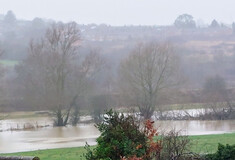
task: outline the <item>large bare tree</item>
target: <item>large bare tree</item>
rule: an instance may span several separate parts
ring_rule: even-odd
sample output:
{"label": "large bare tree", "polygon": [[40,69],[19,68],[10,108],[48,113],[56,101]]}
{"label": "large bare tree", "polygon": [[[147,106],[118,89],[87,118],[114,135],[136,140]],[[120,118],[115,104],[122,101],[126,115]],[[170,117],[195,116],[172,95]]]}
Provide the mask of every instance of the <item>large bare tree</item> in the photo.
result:
{"label": "large bare tree", "polygon": [[30,43],[28,58],[18,67],[18,73],[21,80],[24,92],[24,100],[30,104],[28,105],[35,105],[39,110],[42,106],[52,110],[56,117],[55,122],[55,126],[63,126],[67,125],[70,115],[72,109],[77,110],[77,99],[86,88],[89,79],[98,69],[101,61],[99,55],[93,52],[86,56],[80,56],[78,50],[81,40],[80,31],[78,28],[76,23],[70,23],[66,24],[60,23],[52,25],[47,31],[45,36],[39,41]]}
{"label": "large bare tree", "polygon": [[121,88],[126,97],[132,100],[132,105],[138,106],[140,112],[143,117],[147,119],[150,118],[155,110],[157,103],[158,96],[163,89],[176,85],[178,81],[175,80],[175,76],[177,76],[178,67],[177,58],[173,51],[173,47],[167,43],[155,43],[151,43],[141,44],[137,45],[135,49],[131,52],[127,59],[122,62],[120,68],[120,78]]}

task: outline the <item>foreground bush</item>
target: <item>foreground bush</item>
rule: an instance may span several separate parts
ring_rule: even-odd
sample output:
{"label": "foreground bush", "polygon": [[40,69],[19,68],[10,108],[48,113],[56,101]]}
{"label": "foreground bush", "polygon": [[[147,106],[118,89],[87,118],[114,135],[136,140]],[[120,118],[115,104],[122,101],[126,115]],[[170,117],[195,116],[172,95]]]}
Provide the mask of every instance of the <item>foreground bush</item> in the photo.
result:
{"label": "foreground bush", "polygon": [[162,136],[162,149],[160,155],[160,159],[163,160],[175,160],[186,159],[184,158],[191,156],[187,153],[189,153],[190,145],[190,138],[189,140],[188,136],[182,136],[180,131],[172,130],[171,131],[167,133]]}
{"label": "foreground bush", "polygon": [[146,121],[144,127],[141,129],[140,123],[136,121],[136,117],[129,115],[125,116],[118,113],[110,111],[106,113],[103,117],[104,121],[96,126],[99,130],[101,132],[101,136],[97,140],[97,147],[92,151],[88,145],[86,145],[87,154],[85,156],[87,160],[119,160],[117,159],[126,160],[150,160],[154,157],[158,157],[161,149],[160,141],[154,142],[153,137],[157,135],[157,131],[153,128],[153,124],[150,120]]}
{"label": "foreground bush", "polygon": [[208,160],[235,160],[235,145],[228,145],[228,144],[226,145],[218,144],[218,149],[216,153],[212,154],[210,154],[206,155],[205,159]]}

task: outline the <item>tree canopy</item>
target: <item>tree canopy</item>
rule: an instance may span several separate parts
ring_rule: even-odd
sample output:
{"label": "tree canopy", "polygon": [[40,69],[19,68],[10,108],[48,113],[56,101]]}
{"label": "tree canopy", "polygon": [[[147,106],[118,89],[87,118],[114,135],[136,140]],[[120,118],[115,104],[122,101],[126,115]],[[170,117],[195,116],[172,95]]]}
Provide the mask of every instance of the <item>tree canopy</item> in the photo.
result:
{"label": "tree canopy", "polygon": [[174,25],[178,28],[196,28],[196,23],[193,18],[194,17],[188,14],[183,14],[179,16],[178,16],[174,23]]}

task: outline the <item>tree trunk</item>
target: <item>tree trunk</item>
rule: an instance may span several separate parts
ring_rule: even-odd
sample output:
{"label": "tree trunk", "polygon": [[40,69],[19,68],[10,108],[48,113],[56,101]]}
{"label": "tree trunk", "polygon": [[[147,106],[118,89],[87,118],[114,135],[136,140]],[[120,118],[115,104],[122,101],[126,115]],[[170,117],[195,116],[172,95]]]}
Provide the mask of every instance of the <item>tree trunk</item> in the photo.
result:
{"label": "tree trunk", "polygon": [[68,123],[68,121],[70,113],[71,108],[70,107],[67,111],[66,117],[65,118],[63,122],[63,126],[66,126]]}
{"label": "tree trunk", "polygon": [[72,125],[76,125],[78,123],[79,119],[79,106],[76,104],[74,107],[73,117],[72,121]]}
{"label": "tree trunk", "polygon": [[56,124],[54,125],[59,126],[64,126],[63,118],[61,110],[58,110],[57,113],[56,117],[57,115],[56,119],[57,117],[56,121]]}
{"label": "tree trunk", "polygon": [[144,119],[151,119],[152,114],[153,116],[154,109],[150,107],[139,107],[139,109],[142,117],[143,115]]}
{"label": "tree trunk", "polygon": [[78,123],[79,119],[79,107],[77,103],[76,102],[76,101],[78,97],[78,95],[74,96],[74,97],[71,103],[70,104],[70,108],[74,107],[74,110],[72,120],[72,125],[76,125]]}

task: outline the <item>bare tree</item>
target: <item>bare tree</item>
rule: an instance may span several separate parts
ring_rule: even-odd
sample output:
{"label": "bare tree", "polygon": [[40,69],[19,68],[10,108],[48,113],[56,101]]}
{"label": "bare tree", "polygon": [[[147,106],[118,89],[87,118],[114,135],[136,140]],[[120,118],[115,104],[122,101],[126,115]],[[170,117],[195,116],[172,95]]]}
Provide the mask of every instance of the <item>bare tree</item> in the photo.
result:
{"label": "bare tree", "polygon": [[203,94],[206,104],[205,104],[207,108],[209,107],[213,112],[213,114],[211,118],[222,119],[228,119],[232,113],[234,107],[226,85],[224,78],[218,75],[210,77],[206,80],[206,81],[203,87]]}
{"label": "bare tree", "polygon": [[145,119],[151,118],[155,109],[157,102],[158,96],[163,89],[176,85],[177,83],[174,78],[176,74],[177,76],[178,65],[176,56],[173,54],[173,50],[172,46],[166,43],[149,43],[145,44],[139,44],[131,53],[128,58],[124,60],[121,64],[120,69],[120,78],[121,88],[126,97],[132,100],[132,104],[138,107],[141,114]]}
{"label": "bare tree", "polygon": [[55,126],[63,126],[67,125],[70,115],[72,109],[77,109],[77,100],[81,93],[85,90],[90,77],[98,70],[97,64],[98,66],[99,57],[97,53],[92,53],[84,57],[79,56],[78,48],[79,48],[81,39],[79,30],[76,23],[69,23],[67,24],[60,23],[54,24],[47,31],[45,36],[38,42],[30,42],[29,53],[27,58],[18,68],[18,73],[21,78],[25,93],[24,100],[37,107],[37,109],[42,106],[52,110],[55,115]]}
{"label": "bare tree", "polygon": [[[99,54],[97,50],[98,49],[92,49],[89,54],[85,57],[81,64],[77,64],[75,69],[74,76],[71,76],[72,84],[70,88],[70,93],[71,91],[73,95],[73,99],[71,105],[72,107],[73,105],[73,111],[71,119],[72,124],[75,125],[78,123],[79,119],[79,111],[81,106],[82,105],[76,102],[80,100],[84,102],[86,98],[85,97],[90,95],[89,93],[94,91],[94,83],[95,79],[100,72],[105,66],[106,62]],[[75,87],[72,86],[77,86]]]}

